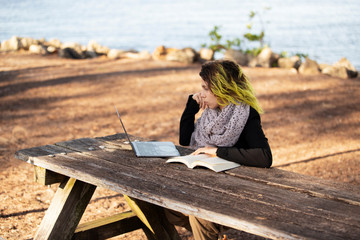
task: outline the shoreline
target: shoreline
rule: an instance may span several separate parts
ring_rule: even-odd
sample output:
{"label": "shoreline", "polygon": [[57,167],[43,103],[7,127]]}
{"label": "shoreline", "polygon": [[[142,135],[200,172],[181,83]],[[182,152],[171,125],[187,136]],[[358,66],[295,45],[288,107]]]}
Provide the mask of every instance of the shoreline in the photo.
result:
{"label": "shoreline", "polygon": [[[179,49],[160,45],[151,53],[148,51],[144,51],[112,49],[108,47],[100,45],[95,40],[90,40],[87,46],[74,42],[63,43],[57,39],[52,39],[47,42],[45,38],[39,39],[35,39],[28,37],[21,37],[13,36],[13,37],[0,43],[0,52],[10,52],[14,51],[25,50],[35,54],[44,55],[57,55],[62,58],[75,59],[81,59],[96,58],[102,56],[106,56],[110,59],[132,59],[147,60],[147,59],[179,62],[191,64],[197,62],[203,63],[214,59],[216,51],[209,48],[202,48],[198,51],[192,48],[187,48]],[[319,73],[335,77],[339,77],[344,79],[351,78],[355,78],[359,75],[357,70],[348,59],[342,57],[332,65],[324,63],[318,63],[302,54],[287,56],[273,52],[271,48],[264,46],[257,56],[240,50],[232,49],[226,49],[223,58],[233,60],[242,66],[255,67],[266,67],[271,68],[276,67],[290,69],[304,75],[319,74]]]}

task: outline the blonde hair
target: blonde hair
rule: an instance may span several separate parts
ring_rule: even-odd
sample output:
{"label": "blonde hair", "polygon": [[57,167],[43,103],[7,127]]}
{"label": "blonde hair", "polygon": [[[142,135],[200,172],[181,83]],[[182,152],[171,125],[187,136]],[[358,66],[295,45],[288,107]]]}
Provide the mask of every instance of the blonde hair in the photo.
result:
{"label": "blonde hair", "polygon": [[217,100],[220,106],[225,106],[231,103],[235,104],[239,104],[241,102],[245,103],[249,105],[256,110],[260,114],[264,112],[255,96],[255,92],[249,81],[248,77],[244,74],[240,66],[232,61],[226,60],[217,60],[215,61],[211,61],[203,64],[200,75],[205,82],[207,82],[212,92],[217,98]]}

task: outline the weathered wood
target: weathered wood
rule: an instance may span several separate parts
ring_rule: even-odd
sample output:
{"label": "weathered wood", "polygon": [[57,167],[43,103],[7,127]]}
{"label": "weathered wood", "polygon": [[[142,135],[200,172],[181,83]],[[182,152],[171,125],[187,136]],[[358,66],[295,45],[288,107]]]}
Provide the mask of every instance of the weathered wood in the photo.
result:
{"label": "weathered wood", "polygon": [[131,198],[125,195],[125,199],[132,210],[150,231],[145,233],[150,239],[163,240],[181,240],[180,236],[178,235],[177,231],[174,226],[167,221],[164,215],[163,209],[161,207],[142,201],[137,199]]}
{"label": "weathered wood", "polygon": [[65,176],[54,172],[41,167],[35,166],[34,167],[34,181],[40,184],[45,185],[49,185],[62,182],[65,178]]}
{"label": "weathered wood", "polygon": [[57,191],[45,216],[42,221],[34,239],[71,239],[78,224],[96,188],[96,186],[82,182],[73,178],[71,178],[61,183]]}
{"label": "weathered wood", "polygon": [[[77,165],[81,166],[82,171],[81,170],[78,174],[82,173],[80,172],[86,172],[86,164],[92,163],[90,167],[89,171],[96,175],[95,171],[98,168],[94,168],[94,163],[100,164],[99,166],[102,166],[102,169],[98,169],[105,175],[101,178],[105,180],[107,176],[114,176],[118,173],[123,173],[127,176],[130,176],[132,174],[141,174],[134,179],[130,178],[124,181],[126,185],[131,186],[133,182],[135,188],[139,189],[139,193],[138,191],[135,192],[136,196],[143,197],[149,191],[156,193],[156,191],[150,189],[155,185],[162,180],[150,179],[156,177],[156,173],[152,174],[149,170],[141,172],[137,171],[133,168],[138,166],[135,165],[131,167],[122,169],[123,171],[115,169],[113,168],[116,166],[111,164],[115,164],[107,161],[101,164],[99,163],[103,160],[97,159],[93,160],[88,156],[79,155],[75,159],[73,155],[72,158],[76,160],[76,162],[70,161],[69,165],[73,167]],[[233,202],[237,202],[236,197],[234,200],[234,196],[227,196],[224,190],[221,194],[220,197],[224,197],[227,199],[231,199],[231,201],[225,204],[224,200],[219,202],[215,200],[219,197],[219,194],[213,197],[209,196],[205,191],[203,196],[196,196],[197,193],[201,195],[202,190],[207,190],[202,188],[191,191],[188,188],[189,194],[193,194],[194,198],[200,198],[204,196],[208,196],[209,198],[203,199],[204,203],[207,207],[215,209],[220,209],[217,205],[225,207],[229,207],[233,205]],[[261,200],[255,209],[254,206],[248,206],[244,203],[241,209],[234,209],[239,210],[239,214],[241,211],[243,216],[243,220],[252,215],[258,216],[258,210],[261,212],[268,212],[268,214],[273,215],[267,208],[268,207],[279,208],[275,211],[277,215],[279,212],[283,212],[286,208],[279,207],[270,202],[268,204],[269,206],[265,205],[263,210],[261,210]],[[268,231],[265,226],[260,227],[261,232],[255,227],[265,223],[259,223],[255,224],[250,221],[245,221],[245,224],[241,225],[241,221],[234,227],[239,229],[239,226],[243,230],[247,229],[250,231],[255,231],[252,233],[259,233],[264,234],[265,232],[267,237],[269,235],[274,234],[274,230]],[[207,219],[209,214],[204,210],[199,211],[197,208],[191,207],[193,203],[192,204],[192,199],[188,199],[188,205],[185,206],[185,209],[177,209],[173,206],[175,210],[184,210],[183,212],[189,211],[195,215],[198,214],[198,216]],[[293,224],[297,225],[301,225],[302,221],[306,220],[306,215],[300,219],[299,216],[292,216],[291,214],[287,217],[287,221],[284,223],[278,222],[274,222],[280,226],[281,228],[281,224],[285,224],[283,228],[289,227],[289,223],[292,223],[292,219],[297,220]],[[228,176],[224,174],[220,174],[214,175],[212,172],[204,170],[206,171],[193,171],[193,173],[202,173],[202,177],[206,180],[206,178],[222,177],[226,177],[224,184],[229,181]],[[186,189],[186,185],[182,186],[178,184],[182,182],[177,181],[175,182],[169,182],[168,185],[174,185],[173,193],[167,196],[175,195],[179,193],[179,189]],[[256,203],[260,200],[257,200],[259,194],[255,192],[254,197],[249,199],[241,195],[236,196],[238,197],[241,203],[241,199],[250,200]],[[219,223],[226,223],[230,221],[225,219],[229,216],[217,216],[216,219]],[[154,196],[146,196],[151,198],[152,202],[155,199],[159,201],[163,201],[166,202],[165,200],[153,193]],[[138,188],[138,186],[143,186],[145,182],[142,182],[142,179],[151,184],[150,188],[144,187],[146,188]],[[271,217],[266,219],[263,215],[262,217],[257,217],[262,220],[266,223],[267,222],[271,223]],[[104,169],[109,164],[108,168],[116,172],[111,173]],[[244,214],[244,210],[243,207],[245,207],[245,210],[250,209],[250,214]],[[66,157],[66,158],[70,158],[72,156],[68,155],[66,156],[57,156],[58,159]],[[194,180],[190,183],[192,184],[201,181],[201,178]],[[200,174],[195,174],[195,176],[187,176],[186,178],[192,179]],[[65,159],[62,162],[62,167],[67,166]],[[208,201],[212,201],[212,198],[215,198],[214,204],[209,204]],[[191,171],[182,171],[183,175],[187,173],[191,173]],[[239,189],[246,187],[247,181],[245,181],[243,186]],[[171,208],[171,201],[167,200],[167,203]],[[275,230],[275,235],[281,235],[281,232],[276,232]],[[277,194],[274,194],[274,199],[278,198]],[[210,220],[214,218],[210,212]],[[182,200],[186,200],[186,197],[182,196]],[[286,203],[289,199],[287,196],[285,200]],[[184,205],[183,201],[178,206]],[[232,183],[228,184],[228,186],[231,187]],[[161,169],[156,169],[162,173]],[[226,213],[226,209],[223,209],[224,213]],[[80,160],[85,157],[87,159]],[[153,169],[149,165],[149,169]],[[210,186],[208,190],[212,190]],[[282,196],[281,192],[278,196]],[[152,165],[156,163],[153,161]],[[214,216],[217,215],[213,212]],[[235,214],[231,213],[230,216]],[[118,183],[117,186],[121,186]],[[160,199],[156,199],[157,196]],[[299,228],[298,231],[302,231]],[[346,215],[347,212],[343,213]],[[54,158],[49,158],[52,160]],[[209,180],[205,182],[210,182]],[[100,184],[104,182],[99,182]],[[133,194],[134,192],[129,192]],[[308,218],[312,216],[307,216]],[[144,177],[148,176],[149,178]],[[142,164],[144,163],[142,160]],[[223,186],[227,187],[227,185]],[[238,211],[234,212],[238,213]],[[153,184],[150,183],[153,182]],[[266,196],[266,194],[263,195]],[[271,210],[274,211],[274,209]]]}
{"label": "weathered wood", "polygon": [[274,168],[269,169],[251,168],[250,172],[248,168],[237,168],[226,172],[230,175],[236,176],[236,177],[258,182],[268,185],[293,191],[305,193],[314,196],[331,199],[339,201],[343,201],[350,204],[359,205],[360,203],[360,186],[327,180],[305,175]]}
{"label": "weathered wood", "polygon": [[[359,204],[360,194],[360,186],[327,180],[305,175],[274,168],[269,169],[259,168],[252,168],[240,167],[227,171],[228,174],[241,178],[252,181],[260,182],[264,184],[271,185],[275,187],[288,189],[294,191],[302,192],[321,197],[325,197],[354,204]],[[101,144],[103,142],[119,146],[124,145],[123,142],[125,137],[121,134],[117,134],[104,137],[95,138],[100,141],[96,144]],[[178,150],[184,155],[193,152],[189,149],[177,146]],[[97,142],[93,142],[94,145]]]}
{"label": "weathered wood", "polygon": [[[62,174],[119,192],[141,200],[196,216],[231,227],[269,238],[286,238],[290,239],[303,238],[330,239],[356,239],[360,234],[360,210],[359,205],[340,200],[338,196],[349,198],[337,190],[336,186],[331,184],[324,184],[320,180],[318,185],[307,190],[305,184],[299,184],[288,176],[283,184],[271,179],[272,169],[261,169],[241,167],[224,175],[201,169],[190,170],[181,164],[166,164],[164,159],[153,158],[141,159],[135,157],[132,151],[117,147],[122,140],[116,140],[116,144],[112,144],[110,139],[81,139],[59,143],[32,149],[21,150],[18,155],[23,156],[24,160]],[[59,154],[54,157],[47,156],[53,152],[60,152],[65,150],[71,152],[65,155]],[[326,196],[326,188],[331,188],[331,196],[337,196],[337,198]],[[357,197],[350,200],[356,203],[360,201]],[[315,194],[318,188],[320,194]],[[261,175],[266,176],[262,180]]]}
{"label": "weathered wood", "polygon": [[136,215],[136,214],[131,211],[129,211],[122,213],[118,214],[108,217],[81,224],[76,228],[74,235],[71,240],[98,240],[105,239],[120,235],[129,232],[142,228],[146,227],[140,220]]}
{"label": "weathered wood", "polygon": [[[310,195],[317,195],[322,196],[326,198],[329,194],[327,195],[319,193],[315,193],[316,189],[311,192],[304,187],[300,188],[296,186],[289,185],[273,183],[265,180],[257,179],[251,176],[251,171],[257,171],[261,170],[264,175],[269,175],[277,169],[269,169],[247,168],[237,168],[249,174],[246,175],[244,174],[240,176],[238,173],[237,177],[244,178],[247,180],[251,180],[255,182],[258,182],[266,186],[270,184],[274,185],[275,187],[289,189],[293,191],[298,190],[298,192],[306,193]],[[101,152],[101,156],[98,156],[96,150],[95,152],[91,152],[85,153],[92,156],[97,157],[102,157],[112,161],[112,159],[116,159],[117,152],[113,152],[114,156],[109,156],[103,151]],[[73,142],[72,144],[80,148],[86,148],[91,145],[96,145],[102,144],[91,139],[91,143],[86,143],[90,145],[81,146],[81,144],[87,144],[84,142],[77,143]],[[127,162],[126,158],[122,159],[122,164],[130,166],[136,167],[136,163],[132,162]],[[160,165],[155,162],[152,162],[152,165],[154,168],[156,172],[160,166],[161,168],[162,162]],[[302,175],[296,174],[295,173],[292,177],[297,179],[297,183]],[[317,179],[314,178],[308,179],[308,183],[313,182]],[[333,199],[338,200],[341,198],[334,196],[330,198]],[[210,178],[214,175],[211,172],[209,176]],[[359,201],[355,202],[354,200],[355,204],[359,203]],[[281,170],[279,172],[286,172]],[[192,183],[196,185],[196,182]],[[347,196],[343,196],[344,199]],[[278,175],[279,171],[276,172]],[[149,165],[149,170],[151,170]],[[181,174],[184,172],[182,170]],[[162,175],[165,173],[161,173]],[[333,183],[333,185],[337,185]],[[327,189],[323,189],[324,191]],[[170,173],[173,174],[173,172]],[[311,190],[311,184],[310,187]]]}

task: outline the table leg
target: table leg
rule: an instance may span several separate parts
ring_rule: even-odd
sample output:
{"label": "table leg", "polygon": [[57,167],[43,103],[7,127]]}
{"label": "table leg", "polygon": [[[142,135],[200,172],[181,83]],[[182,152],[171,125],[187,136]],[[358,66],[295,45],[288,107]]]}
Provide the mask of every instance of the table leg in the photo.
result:
{"label": "table leg", "polygon": [[96,186],[71,178],[66,178],[60,185],[43,219],[34,239],[71,239],[77,226],[96,188]]}
{"label": "table leg", "polygon": [[147,202],[132,198],[128,197],[129,196],[124,195],[125,199],[129,205],[132,210],[147,227],[147,229],[144,229],[144,232],[148,238],[148,239],[153,240],[181,240],[181,239],[174,225],[169,222],[166,218],[164,214],[163,208]]}

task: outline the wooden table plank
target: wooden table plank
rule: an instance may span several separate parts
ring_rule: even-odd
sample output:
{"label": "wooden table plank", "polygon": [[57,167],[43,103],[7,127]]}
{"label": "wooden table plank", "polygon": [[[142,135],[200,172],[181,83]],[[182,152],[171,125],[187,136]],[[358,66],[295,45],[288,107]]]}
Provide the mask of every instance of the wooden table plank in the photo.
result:
{"label": "wooden table plank", "polygon": [[[305,215],[300,212],[290,212],[288,216],[284,216],[280,213],[291,206],[282,207],[265,201],[263,196],[268,197],[266,193],[256,197],[253,192],[250,198],[247,192],[243,188],[248,184],[255,184],[245,179],[236,178],[236,183],[243,181],[243,185],[234,185],[240,189],[231,189],[232,184],[225,184],[232,177],[225,174],[216,174],[206,170],[187,170],[183,166],[167,165],[160,159],[146,159],[146,161],[131,161],[132,157],[129,151],[120,153],[123,157],[120,165],[112,154],[120,154],[119,150],[104,151],[100,158],[89,156],[96,154],[97,151],[86,151],[86,144],[78,149],[80,153],[71,152],[66,155],[55,156],[61,163],[57,170],[62,170],[69,168],[69,174],[78,173],[85,179],[97,177],[92,181],[111,189],[163,206],[168,207],[208,219],[216,218],[227,222],[229,226],[264,236],[275,236],[292,237],[288,230],[289,226],[292,228],[290,232],[304,236],[319,236],[332,237],[336,236],[340,239],[345,236],[350,238],[359,233],[359,229],[348,223],[342,224],[336,223],[339,228],[336,232],[325,233],[334,225],[333,220],[319,216],[311,215],[311,209]],[[222,191],[220,196],[215,184],[206,186],[207,181],[195,178],[200,175],[222,181],[227,191]],[[55,160],[45,155],[34,160],[34,163],[48,164],[47,160]],[[312,226],[314,221],[323,223],[322,229],[316,229]],[[219,212],[212,212],[214,206],[228,206]],[[167,176],[160,176],[155,172],[166,173],[171,173],[175,178]],[[190,182],[179,181],[178,176],[184,178],[190,178]],[[346,234],[348,229],[356,229],[351,233]],[[80,164],[72,164],[74,160],[82,162]],[[62,150],[46,150],[45,152],[60,151]],[[303,193],[305,199],[311,197]],[[215,200],[209,205],[209,199]],[[129,166],[123,165],[126,160]],[[110,176],[117,179],[110,179],[106,176]],[[108,153],[106,160],[102,159]],[[308,229],[305,234],[302,229]],[[230,194],[226,195],[229,187]],[[81,165],[83,169],[76,169]],[[285,189],[281,189],[285,192],[290,192]],[[140,170],[148,164],[147,168]],[[134,162],[140,162],[137,166]],[[264,183],[256,183],[264,186]],[[296,204],[291,207],[297,208]],[[194,185],[197,181],[199,185]],[[294,192],[298,195],[303,194]],[[89,142],[93,144],[94,140]]]}

